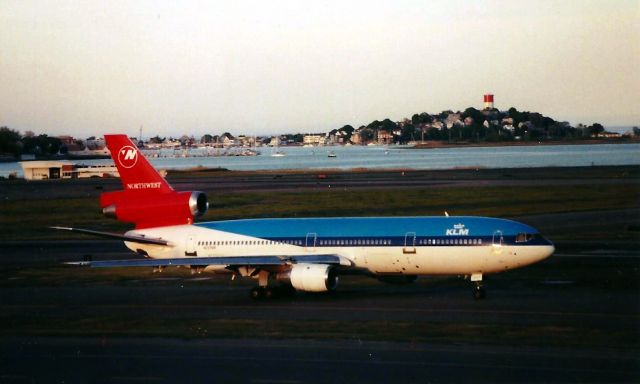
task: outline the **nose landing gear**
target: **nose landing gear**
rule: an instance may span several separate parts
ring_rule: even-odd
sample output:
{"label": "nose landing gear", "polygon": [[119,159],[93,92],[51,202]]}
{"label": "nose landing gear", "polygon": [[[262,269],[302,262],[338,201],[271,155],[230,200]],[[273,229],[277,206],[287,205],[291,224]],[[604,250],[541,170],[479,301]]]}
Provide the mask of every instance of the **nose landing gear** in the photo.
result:
{"label": "nose landing gear", "polygon": [[475,285],[474,283],[473,295],[474,299],[479,300],[484,299],[486,296],[486,292],[484,288],[481,283],[476,283]]}
{"label": "nose landing gear", "polygon": [[483,286],[482,281],[482,275],[483,274],[480,273],[476,274],[472,274],[470,279],[472,282],[474,286],[473,287],[473,295],[474,299],[479,300],[484,299],[486,296],[486,292]]}

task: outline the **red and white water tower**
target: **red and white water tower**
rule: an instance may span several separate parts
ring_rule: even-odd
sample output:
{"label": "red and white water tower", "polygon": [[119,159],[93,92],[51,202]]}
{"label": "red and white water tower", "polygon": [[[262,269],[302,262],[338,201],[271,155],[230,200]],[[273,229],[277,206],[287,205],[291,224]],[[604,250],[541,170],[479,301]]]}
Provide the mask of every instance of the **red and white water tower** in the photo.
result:
{"label": "red and white water tower", "polygon": [[484,97],[484,108],[487,109],[493,109],[494,107],[494,95],[492,94],[485,94]]}

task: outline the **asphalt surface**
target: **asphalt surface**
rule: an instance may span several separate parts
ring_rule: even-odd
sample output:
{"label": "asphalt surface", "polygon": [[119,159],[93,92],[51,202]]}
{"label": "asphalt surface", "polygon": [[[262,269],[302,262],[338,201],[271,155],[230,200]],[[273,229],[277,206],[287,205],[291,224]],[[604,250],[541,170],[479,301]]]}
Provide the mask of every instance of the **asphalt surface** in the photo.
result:
{"label": "asphalt surface", "polygon": [[[141,273],[140,277],[81,279],[68,282],[55,277],[60,263],[91,255],[94,260],[128,258],[133,256],[119,241],[90,240],[15,242],[0,243],[0,383],[31,383],[246,382],[250,383],[527,382],[640,382],[640,250],[633,241],[618,241],[613,240],[559,241],[556,254],[538,265],[486,277],[488,297],[485,301],[472,301],[468,282],[458,278],[442,279],[420,278],[414,285],[389,285],[356,277],[342,277],[337,293],[330,295],[299,294],[277,300],[254,302],[247,295],[252,282],[230,281],[226,277],[205,275],[166,276]],[[316,174],[234,175],[211,179],[189,177],[170,180],[177,189],[238,191],[341,187],[345,188],[430,187],[457,185],[535,185],[540,181],[521,170],[483,170],[479,176],[471,170],[452,174],[433,172],[399,175],[397,171],[378,174],[373,180],[365,174],[333,173],[319,180]],[[640,227],[640,209],[527,216],[516,218],[548,234],[593,230],[594,226],[613,234],[628,227]],[[92,196],[119,188],[119,180],[79,180],[57,184],[46,198]],[[99,332],[109,321],[122,320],[136,326],[137,322],[167,325],[152,337],[141,337],[139,330],[130,334]],[[28,183],[17,189],[0,183],[0,196],[4,200],[42,198],[42,183]],[[542,184],[618,183],[617,178],[601,178],[596,174],[582,179],[546,178]],[[171,327],[185,323],[204,324],[197,332],[181,333]],[[82,337],[72,327],[96,323],[97,331]],[[237,324],[228,335],[213,328],[218,320]],[[83,276],[85,269],[63,270],[61,276]],[[292,324],[292,328],[261,329],[266,324]],[[47,321],[70,332],[47,331]],[[53,276],[52,280],[40,277],[39,272]],[[21,322],[37,325],[31,329]]]}
{"label": "asphalt surface", "polygon": [[1,366],[0,380],[4,383],[52,382],[67,383],[132,383],[145,382],[174,383],[203,382],[284,383],[419,383],[442,382],[626,382],[637,381],[638,355],[631,352],[621,353],[603,358],[602,354],[567,348],[499,347],[394,343],[390,342],[280,340],[190,340],[168,339],[111,339],[39,338],[3,340],[0,344]]}
{"label": "asphalt surface", "polygon": [[[199,319],[203,322],[225,319],[238,322],[240,335],[217,335],[214,329],[195,335],[172,334],[147,338],[127,334],[78,337],[3,332],[0,341],[0,383],[55,382],[73,383],[194,382],[304,383],[473,382],[640,382],[640,294],[633,280],[640,266],[640,254],[637,249],[607,249],[601,246],[576,249],[560,245],[557,255],[535,266],[487,277],[488,298],[483,301],[472,301],[468,283],[456,278],[437,280],[422,277],[415,284],[398,286],[366,281],[361,277],[343,277],[337,293],[330,295],[298,294],[292,297],[256,302],[248,297],[249,282],[230,282],[227,277],[204,275],[177,277],[146,274],[139,279],[63,284],[25,285],[5,283],[0,291],[0,321],[11,325],[11,319],[68,319],[70,323],[113,319],[114,314],[134,321],[152,318],[170,324]],[[90,242],[42,243],[22,244],[22,262],[7,268],[28,268],[92,251]],[[330,336],[310,335],[305,325],[327,324],[336,328],[365,324],[348,331],[337,330]],[[465,336],[438,334],[432,339],[419,338],[431,327],[451,327],[465,331]],[[280,334],[253,328],[266,322],[303,325]],[[131,257],[118,241],[99,243],[110,257]],[[408,325],[415,328],[401,334],[401,339],[384,337],[386,327],[402,327]],[[495,342],[485,334],[478,342],[472,333],[475,328],[484,333],[488,327],[496,332]],[[510,332],[524,332],[522,336],[508,336]]]}

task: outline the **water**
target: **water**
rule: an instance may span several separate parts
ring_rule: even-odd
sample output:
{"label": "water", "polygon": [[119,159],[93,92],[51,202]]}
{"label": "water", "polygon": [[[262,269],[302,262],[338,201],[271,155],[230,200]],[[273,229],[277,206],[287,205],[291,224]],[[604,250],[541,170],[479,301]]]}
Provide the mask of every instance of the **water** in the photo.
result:
{"label": "water", "polygon": [[[317,147],[313,148],[293,147],[279,147],[280,151],[285,153],[286,157],[271,157],[271,148],[259,148],[263,155],[255,156],[167,158],[150,158],[151,163],[158,169],[183,169],[201,166],[211,168],[219,167],[234,170],[331,169],[356,169],[360,168],[379,169],[424,169],[481,168],[515,168],[561,166],[622,165],[640,165],[640,144],[600,144],[598,145],[577,145],[459,148],[421,149],[413,149],[377,146],[371,147],[351,146],[347,147]],[[12,172],[17,172],[18,176],[22,176],[22,170],[19,163],[0,163],[0,176],[7,176]],[[85,160],[83,164],[110,164],[110,160]],[[328,158],[330,150],[336,154],[335,158]]]}

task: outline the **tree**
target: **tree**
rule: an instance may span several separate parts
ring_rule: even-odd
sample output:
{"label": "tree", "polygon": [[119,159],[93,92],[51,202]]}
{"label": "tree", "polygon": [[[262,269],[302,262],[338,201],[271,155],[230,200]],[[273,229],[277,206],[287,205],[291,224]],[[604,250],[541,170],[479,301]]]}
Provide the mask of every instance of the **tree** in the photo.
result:
{"label": "tree", "polygon": [[485,117],[483,113],[475,108],[471,107],[465,110],[461,115],[461,117],[463,120],[468,117],[471,117],[476,123],[481,124],[485,119]]}
{"label": "tree", "polygon": [[413,124],[405,124],[402,129],[400,138],[401,142],[406,143],[410,141],[414,141],[415,140],[415,136],[416,130]]}
{"label": "tree", "polygon": [[62,146],[62,142],[57,138],[42,134],[37,136],[27,137],[22,138],[23,149],[22,147],[22,153],[27,153],[39,155],[55,155],[60,151]]}
{"label": "tree", "polygon": [[589,127],[589,131],[591,136],[598,136],[600,133],[604,132],[604,128],[601,124],[597,123],[595,123]]}
{"label": "tree", "polygon": [[387,118],[388,119],[384,119],[381,123],[381,130],[388,132],[392,132],[396,130],[398,127],[398,125],[394,122]]}
{"label": "tree", "polygon": [[157,135],[153,137],[152,136],[149,140],[149,143],[158,144],[160,144],[164,142],[166,138],[162,137],[162,138]]}
{"label": "tree", "polygon": [[364,144],[365,143],[372,141],[374,138],[374,133],[373,129],[367,128],[363,128],[359,130],[360,134],[361,140]]}
{"label": "tree", "polygon": [[381,125],[381,122],[377,120],[375,120],[366,126],[368,127],[366,128],[380,129]]}
{"label": "tree", "polygon": [[433,121],[433,117],[424,111],[423,113],[413,115],[411,121],[413,125],[427,124],[432,122]]}
{"label": "tree", "polygon": [[12,154],[16,157],[20,155],[21,151],[20,133],[5,126],[6,127],[0,127],[0,153]]}
{"label": "tree", "polygon": [[441,133],[443,133],[438,129],[433,127],[428,129],[426,137],[429,140],[445,140],[446,138],[447,137],[443,137]]}

